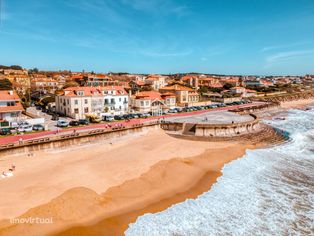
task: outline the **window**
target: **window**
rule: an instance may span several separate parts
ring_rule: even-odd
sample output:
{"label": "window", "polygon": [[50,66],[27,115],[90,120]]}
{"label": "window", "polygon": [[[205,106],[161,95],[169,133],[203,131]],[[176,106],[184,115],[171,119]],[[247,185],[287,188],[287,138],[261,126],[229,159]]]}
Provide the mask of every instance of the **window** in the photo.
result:
{"label": "window", "polygon": [[140,105],[141,103],[141,106],[144,106],[144,101],[141,101]]}
{"label": "window", "polygon": [[104,100],[106,105],[107,104],[109,103],[109,100],[107,99]]}
{"label": "window", "polygon": [[85,104],[88,104],[88,100],[86,98],[85,100]]}
{"label": "window", "polygon": [[149,106],[149,101],[146,101],[146,106]]}
{"label": "window", "polygon": [[115,101],[112,97],[111,102],[113,104],[115,104]]}
{"label": "window", "polygon": [[68,98],[67,103],[69,106],[69,100]]}
{"label": "window", "polygon": [[11,102],[7,102],[7,106],[15,106],[15,102],[13,101],[9,101]]}
{"label": "window", "polygon": [[78,114],[79,113],[79,109],[77,108],[75,108],[74,111],[75,114]]}
{"label": "window", "polygon": [[84,109],[84,113],[88,113],[89,111],[88,107],[85,107]]}
{"label": "window", "polygon": [[78,100],[74,100],[74,104],[77,105],[78,105]]}
{"label": "window", "polygon": [[123,99],[119,98],[119,102],[121,102],[121,100]]}

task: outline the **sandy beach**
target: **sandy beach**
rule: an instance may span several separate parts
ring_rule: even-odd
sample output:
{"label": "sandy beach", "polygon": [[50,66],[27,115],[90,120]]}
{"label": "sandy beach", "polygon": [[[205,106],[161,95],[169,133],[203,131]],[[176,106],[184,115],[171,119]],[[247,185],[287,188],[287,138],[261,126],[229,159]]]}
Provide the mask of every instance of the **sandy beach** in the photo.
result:
{"label": "sandy beach", "polygon": [[309,98],[311,99],[303,99],[292,101],[282,102],[281,101],[280,106],[285,109],[298,108],[304,108],[309,105],[313,105],[314,103],[314,98]]}
{"label": "sandy beach", "polygon": [[[135,137],[126,137],[119,141],[83,147],[66,151],[44,152],[38,152],[31,156],[24,155],[5,157],[1,158],[1,169],[8,167],[13,163],[17,166],[14,177],[0,180],[0,186],[2,193],[0,199],[0,235],[36,235],[61,234],[68,235],[73,232],[73,235],[77,235],[76,230],[83,230],[85,235],[99,235],[98,229],[106,230],[100,234],[113,235],[118,235],[123,233],[129,223],[134,222],[138,216],[146,212],[156,212],[164,209],[187,198],[193,198],[208,190],[220,174],[220,170],[225,163],[242,156],[247,148],[254,148],[254,145],[225,142],[217,143],[188,141],[170,137],[161,130],[154,130]],[[8,219],[29,217],[52,218],[53,224],[12,224]]]}
{"label": "sandy beach", "polygon": [[[129,135],[116,139],[81,147],[72,147],[66,150],[60,150],[36,152],[32,156],[22,155],[1,157],[0,165],[1,169],[8,168],[13,164],[17,167],[14,176],[0,181],[0,187],[3,193],[0,197],[0,235],[123,235],[129,224],[135,222],[138,217],[146,213],[153,213],[161,211],[176,203],[184,201],[190,198],[195,198],[210,188],[221,174],[221,168],[227,163],[244,155],[246,150],[257,148],[256,144],[239,142],[214,142],[192,141],[170,137],[163,130],[158,129],[136,134]],[[10,219],[27,219],[36,217],[44,219],[52,219],[53,224],[19,224],[10,222]],[[314,100],[301,100],[282,104],[283,109],[305,107],[306,105],[313,104]],[[258,147],[268,145],[264,142],[258,144]]]}

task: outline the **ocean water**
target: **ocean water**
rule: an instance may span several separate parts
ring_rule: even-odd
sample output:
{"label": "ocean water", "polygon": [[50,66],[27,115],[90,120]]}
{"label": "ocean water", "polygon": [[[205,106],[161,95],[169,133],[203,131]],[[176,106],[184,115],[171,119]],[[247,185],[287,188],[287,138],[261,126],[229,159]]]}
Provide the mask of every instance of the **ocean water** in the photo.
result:
{"label": "ocean water", "polygon": [[208,192],[204,193],[194,200],[189,200],[175,205],[162,212],[154,214],[146,214],[138,218],[134,224],[130,224],[125,234],[129,236],[141,236],[186,235],[190,236],[195,235],[199,236],[204,235],[314,235],[314,108],[308,111],[296,110],[290,110],[286,120],[280,120],[264,121],[274,126],[290,133],[290,140],[283,144],[269,148],[247,151],[245,156],[226,165],[223,169],[223,174]]}

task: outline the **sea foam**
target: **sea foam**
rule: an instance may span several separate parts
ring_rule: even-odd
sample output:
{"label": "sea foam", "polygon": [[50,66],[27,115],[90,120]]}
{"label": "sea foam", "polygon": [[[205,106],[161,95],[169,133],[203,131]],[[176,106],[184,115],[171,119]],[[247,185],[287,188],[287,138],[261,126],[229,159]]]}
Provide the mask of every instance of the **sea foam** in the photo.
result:
{"label": "sea foam", "polygon": [[314,109],[308,111],[290,110],[286,120],[266,121],[271,125],[286,131],[290,133],[290,141],[281,145],[265,149],[247,150],[245,156],[224,166],[222,175],[209,191],[201,195],[196,200],[189,200],[175,205],[162,212],[154,214],[146,214],[138,218],[134,224],[130,224],[125,235],[159,235],[270,235],[314,235]]}

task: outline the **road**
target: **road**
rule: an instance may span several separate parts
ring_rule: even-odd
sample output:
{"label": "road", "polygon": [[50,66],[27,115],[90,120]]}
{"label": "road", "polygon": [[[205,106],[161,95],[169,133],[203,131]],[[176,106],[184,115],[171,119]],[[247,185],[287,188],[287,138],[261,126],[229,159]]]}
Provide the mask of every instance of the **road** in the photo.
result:
{"label": "road", "polygon": [[[63,134],[71,133],[75,130],[77,132],[91,130],[103,128],[107,128],[108,124],[112,126],[119,124],[125,126],[131,126],[135,124],[138,124],[147,122],[157,120],[161,118],[176,117],[192,116],[199,115],[205,113],[215,112],[220,111],[235,110],[239,108],[254,107],[264,103],[259,102],[247,104],[231,106],[211,109],[212,110],[203,110],[191,112],[178,113],[164,116],[146,118],[146,119],[141,118],[139,119],[133,119],[128,122],[126,121],[115,122],[96,124],[91,124],[87,126],[82,126],[64,129],[60,129],[58,133],[65,133]],[[56,130],[48,130],[50,131],[35,132],[37,133],[22,134],[0,138],[0,145],[17,142],[22,139],[23,141],[32,139],[48,137],[56,134]]]}

